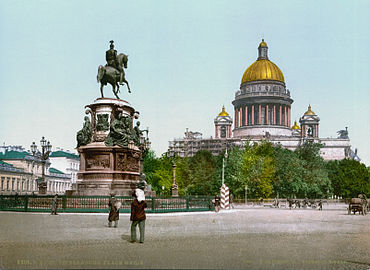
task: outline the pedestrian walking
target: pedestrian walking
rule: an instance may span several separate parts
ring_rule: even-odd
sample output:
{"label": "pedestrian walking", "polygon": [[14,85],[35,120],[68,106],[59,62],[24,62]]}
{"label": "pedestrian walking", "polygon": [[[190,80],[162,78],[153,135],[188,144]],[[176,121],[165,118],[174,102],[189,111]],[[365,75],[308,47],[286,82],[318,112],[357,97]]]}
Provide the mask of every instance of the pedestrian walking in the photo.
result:
{"label": "pedestrian walking", "polygon": [[216,194],[214,200],[215,208],[215,212],[219,212],[220,206],[220,197],[217,195]]}
{"label": "pedestrian walking", "polygon": [[322,200],[319,200],[318,207],[319,205],[319,211],[322,211]]}
{"label": "pedestrian walking", "polygon": [[117,228],[118,224],[119,216],[119,212],[120,204],[115,197],[116,196],[112,193],[108,203],[110,210],[108,218],[108,226],[110,227],[112,226],[112,222],[114,222],[114,227]]}
{"label": "pedestrian walking", "polygon": [[52,200],[51,207],[51,215],[57,215],[58,201],[58,194],[55,194],[55,195]]}
{"label": "pedestrian walking", "polygon": [[139,226],[140,236],[140,243],[144,243],[145,226],[145,222],[146,218],[145,209],[147,206],[145,199],[145,195],[143,190],[139,189],[136,189],[134,193],[132,194],[133,198],[133,200],[131,204],[131,214],[130,218],[131,224],[131,241],[129,242],[136,242],[137,235],[136,234],[136,227]]}
{"label": "pedestrian walking", "polygon": [[234,210],[234,202],[233,204],[234,198],[234,196],[231,192],[230,195],[230,199],[229,197],[230,207],[232,207]]}

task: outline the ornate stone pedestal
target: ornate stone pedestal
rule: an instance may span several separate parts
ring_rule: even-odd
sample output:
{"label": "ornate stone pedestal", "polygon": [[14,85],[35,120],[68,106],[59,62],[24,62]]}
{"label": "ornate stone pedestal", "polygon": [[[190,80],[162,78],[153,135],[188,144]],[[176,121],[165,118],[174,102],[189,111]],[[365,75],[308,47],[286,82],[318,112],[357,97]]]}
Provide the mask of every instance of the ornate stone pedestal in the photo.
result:
{"label": "ornate stone pedestal", "polygon": [[140,163],[142,151],[128,136],[127,143],[121,146],[113,145],[108,147],[105,142],[111,128],[113,121],[118,118],[119,114],[129,120],[131,126],[129,130],[133,130],[132,123],[134,118],[138,119],[138,114],[128,102],[119,99],[103,98],[99,98],[92,104],[86,106],[86,114],[91,114],[91,142],[85,145],[79,146],[77,149],[80,155],[80,170],[78,174],[77,187],[77,191],[73,194],[82,195],[108,195],[111,193],[124,196],[131,196],[132,192],[136,187],[140,180]]}

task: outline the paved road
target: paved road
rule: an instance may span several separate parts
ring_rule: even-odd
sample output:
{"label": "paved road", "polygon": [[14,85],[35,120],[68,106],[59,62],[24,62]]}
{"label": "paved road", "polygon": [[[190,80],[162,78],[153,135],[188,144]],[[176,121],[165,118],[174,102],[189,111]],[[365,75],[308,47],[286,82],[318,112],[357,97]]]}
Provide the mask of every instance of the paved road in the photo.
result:
{"label": "paved road", "polygon": [[119,228],[108,228],[106,224],[107,214],[63,214],[52,216],[48,214],[0,212],[0,269],[95,268],[158,268],[241,269],[370,269],[370,216],[348,215],[343,206],[335,209],[322,211],[312,210],[299,210],[255,208],[237,209],[216,213],[212,212],[169,214],[147,214],[145,244],[129,243],[129,214],[121,214]]}

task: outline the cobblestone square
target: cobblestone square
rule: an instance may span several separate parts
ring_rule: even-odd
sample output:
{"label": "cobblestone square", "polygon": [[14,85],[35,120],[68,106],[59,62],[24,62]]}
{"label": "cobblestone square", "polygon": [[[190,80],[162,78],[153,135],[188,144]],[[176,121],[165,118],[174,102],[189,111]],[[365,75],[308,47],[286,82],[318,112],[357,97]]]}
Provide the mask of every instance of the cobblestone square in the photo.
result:
{"label": "cobblestone square", "polygon": [[348,215],[345,204],[337,206],[325,207],[323,211],[308,209],[278,209],[255,207],[244,208],[240,206],[230,210],[224,210],[218,213],[212,212],[205,212],[158,214],[147,214],[145,244],[129,243],[129,214],[120,214],[119,228],[108,228],[107,223],[107,214],[70,214],[64,213],[54,216],[44,213],[32,213],[0,212],[0,269],[46,269],[50,268],[69,269],[119,269],[142,268],[163,269],[167,268],[208,269],[370,269],[370,216]]}

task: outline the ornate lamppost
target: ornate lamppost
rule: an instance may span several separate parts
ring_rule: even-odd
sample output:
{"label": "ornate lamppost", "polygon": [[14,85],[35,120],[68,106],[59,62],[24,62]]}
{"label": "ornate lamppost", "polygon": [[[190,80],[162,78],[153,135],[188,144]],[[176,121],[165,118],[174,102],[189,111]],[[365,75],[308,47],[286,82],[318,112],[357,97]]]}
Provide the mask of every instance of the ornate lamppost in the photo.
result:
{"label": "ornate lamppost", "polygon": [[175,161],[172,166],[173,168],[173,182],[171,190],[172,192],[172,197],[178,197],[178,185],[176,183],[176,166]]}
{"label": "ornate lamppost", "polygon": [[226,160],[228,156],[227,149],[226,147],[226,151],[223,158],[222,169],[222,187],[224,184],[224,174],[225,162],[225,158]]}
{"label": "ornate lamppost", "polygon": [[[47,190],[47,184],[45,180],[45,165],[51,151],[52,146],[48,140],[47,142],[43,136],[41,140],[40,139],[40,144],[42,149],[41,156],[40,156],[42,164],[42,176],[41,181],[38,181],[38,184],[39,194],[46,194]],[[31,150],[34,157],[39,153],[37,149],[37,145],[33,142],[30,147],[31,147]]]}

